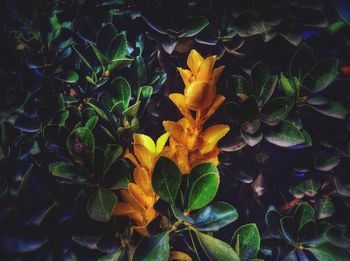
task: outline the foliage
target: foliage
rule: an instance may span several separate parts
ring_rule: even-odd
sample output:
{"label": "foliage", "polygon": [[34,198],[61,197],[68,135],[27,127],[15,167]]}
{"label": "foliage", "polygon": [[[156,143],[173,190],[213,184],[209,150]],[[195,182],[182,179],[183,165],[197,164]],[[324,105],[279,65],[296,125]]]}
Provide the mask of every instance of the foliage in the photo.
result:
{"label": "foliage", "polygon": [[15,1],[5,0],[1,4],[0,78],[2,82],[0,106],[0,249],[4,260],[247,260],[348,260],[350,251],[349,212],[350,183],[349,94],[348,85],[350,70],[350,5],[344,0],[320,1],[221,1],[121,0]]}

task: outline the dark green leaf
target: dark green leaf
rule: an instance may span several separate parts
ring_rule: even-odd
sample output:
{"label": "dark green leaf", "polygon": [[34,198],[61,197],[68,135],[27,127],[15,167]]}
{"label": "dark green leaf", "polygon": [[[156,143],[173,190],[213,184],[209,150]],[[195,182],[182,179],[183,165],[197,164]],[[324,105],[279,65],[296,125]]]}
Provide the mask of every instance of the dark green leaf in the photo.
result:
{"label": "dark green leaf", "polygon": [[347,255],[341,249],[337,248],[332,245],[328,243],[324,243],[315,247],[309,248],[306,249],[311,252],[315,257],[317,260],[322,261],[347,261],[348,259]]}
{"label": "dark green leaf", "polygon": [[197,237],[200,244],[209,260],[217,260],[234,261],[238,261],[240,260],[237,254],[232,248],[231,246],[224,242],[206,234],[202,233],[198,231],[194,231]]}
{"label": "dark green leaf", "polygon": [[322,219],[327,218],[333,215],[335,209],[334,205],[332,201],[328,199],[321,199],[319,200],[318,200],[315,207],[316,207],[316,215],[317,219]]}
{"label": "dark green leaf", "polygon": [[288,79],[282,72],[280,75],[280,84],[282,89],[286,95],[292,97],[296,97],[298,92],[298,86],[296,82],[296,78],[292,79]]}
{"label": "dark green leaf", "polygon": [[153,171],[152,178],[152,185],[157,195],[162,199],[170,204],[174,204],[180,186],[182,174],[176,164],[169,159],[164,157],[160,157],[156,163]]}
{"label": "dark green leaf", "polygon": [[104,152],[104,173],[105,173],[109,170],[111,166],[118,158],[123,152],[123,148],[120,146],[116,144],[110,144],[112,145],[108,145]]}
{"label": "dark green leaf", "polygon": [[204,231],[216,231],[225,226],[233,222],[238,218],[238,214],[235,208],[229,204],[225,202],[216,202],[202,209],[197,212],[194,218],[194,226],[197,230]]}
{"label": "dark green leaf", "polygon": [[52,175],[57,177],[71,180],[72,182],[79,183],[83,183],[87,181],[87,177],[83,175],[80,170],[76,168],[72,162],[64,161],[60,162],[56,162],[51,164],[50,163],[49,170],[52,174]]}
{"label": "dark green leaf", "polygon": [[191,37],[196,35],[200,32],[206,27],[208,26],[209,22],[205,17],[201,16],[199,17],[195,17],[189,21],[187,22],[187,26],[180,32],[179,37],[183,38],[184,37]]}
{"label": "dark green leaf", "polygon": [[291,186],[289,190],[292,195],[296,198],[303,198],[305,194],[306,195],[312,197],[316,195],[320,186],[320,183],[317,181],[313,179],[308,179],[297,185]]}
{"label": "dark green leaf", "polygon": [[108,222],[111,218],[112,212],[114,207],[117,202],[118,199],[116,195],[112,192],[108,190],[104,189],[99,189],[92,195],[91,195],[88,201],[87,208],[89,216],[93,219],[100,222]]}
{"label": "dark green leaf", "polygon": [[315,61],[314,53],[311,47],[304,43],[300,45],[293,56],[290,64],[289,71],[290,76],[298,77],[297,78],[301,83],[304,78],[306,74],[310,72]]}
{"label": "dark green leaf", "polygon": [[345,119],[347,113],[345,108],[341,103],[334,101],[329,101],[329,102],[323,105],[308,105],[308,106],[317,111],[327,116],[339,119]]}
{"label": "dark green leaf", "polygon": [[119,102],[123,102],[117,107],[122,106],[120,109],[120,112],[122,112],[128,108],[131,96],[131,88],[128,82],[125,78],[121,77],[117,77],[111,83],[114,89],[114,93],[115,97],[113,100],[115,104]]}
{"label": "dark green leaf", "polygon": [[187,208],[189,211],[199,209],[205,206],[211,202],[214,198],[217,192],[219,184],[219,174],[217,169],[215,165],[210,163],[204,163],[194,167],[191,172],[189,178],[189,185],[188,192],[189,190],[188,199],[188,206]]}
{"label": "dark green leaf", "polygon": [[57,76],[59,80],[64,81],[64,82],[73,84],[77,82],[79,78],[79,76],[76,72],[72,71],[64,71],[62,72]]}
{"label": "dark green leaf", "polygon": [[164,260],[168,260],[170,252],[169,239],[169,234],[168,232],[164,232],[150,237],[146,237],[142,239],[140,243],[137,246],[132,260],[135,261],[143,261]]}
{"label": "dark green leaf", "polygon": [[292,109],[295,103],[293,98],[282,97],[278,97],[278,98],[271,99],[263,108],[260,115],[262,121],[271,126],[273,126],[277,124],[282,120],[286,118]]}
{"label": "dark green leaf", "polygon": [[109,47],[112,41],[117,35],[117,31],[114,25],[110,23],[102,27],[98,33],[96,42],[96,46],[99,51],[106,57],[107,57],[109,49]]}
{"label": "dark green leaf", "polygon": [[84,162],[90,164],[88,165],[92,166],[94,160],[95,142],[94,136],[90,130],[91,129],[89,129],[85,127],[80,127],[76,129],[68,136],[66,143],[68,149],[71,155],[74,156],[81,158]]}
{"label": "dark green leaf", "polygon": [[236,250],[240,258],[240,260],[244,261],[248,261],[256,257],[257,254],[260,248],[260,235],[257,227],[256,224],[252,223],[251,224],[247,224],[242,226],[235,232],[231,241],[231,245],[236,247],[238,243],[238,246],[239,252]]}
{"label": "dark green leaf", "polygon": [[323,151],[319,153],[318,154],[315,160],[315,169],[322,171],[330,171],[334,168],[339,165],[340,161],[340,157],[338,153],[331,151]]}
{"label": "dark green leaf", "polygon": [[306,202],[303,202],[297,206],[294,212],[293,217],[294,220],[298,226],[298,230],[301,230],[305,224],[309,223],[310,221],[314,221],[315,219],[315,211],[311,205]]}
{"label": "dark green leaf", "polygon": [[281,123],[272,129],[265,132],[264,134],[264,138],[269,142],[278,146],[284,147],[288,147],[303,143],[305,140],[304,141],[304,136],[300,130],[291,122],[290,121],[283,120]]}
{"label": "dark green leaf", "polygon": [[313,85],[311,88],[311,92],[314,93],[319,92],[323,90],[333,82],[336,78],[338,73],[339,61],[336,59],[332,59],[328,60],[324,60],[320,62],[313,68],[311,72],[311,76],[313,80]]}
{"label": "dark green leaf", "polygon": [[126,252],[125,248],[119,248],[114,252],[110,254],[103,256],[98,259],[98,261],[122,261],[126,259]]}
{"label": "dark green leaf", "polygon": [[109,49],[109,54],[108,58],[110,61],[112,60],[125,58],[125,57],[128,53],[128,49],[126,36],[125,33],[121,33],[114,37],[110,44]]}
{"label": "dark green leaf", "polygon": [[95,127],[97,123],[99,118],[97,116],[93,116],[87,120],[85,124],[85,127],[91,130],[92,132]]}

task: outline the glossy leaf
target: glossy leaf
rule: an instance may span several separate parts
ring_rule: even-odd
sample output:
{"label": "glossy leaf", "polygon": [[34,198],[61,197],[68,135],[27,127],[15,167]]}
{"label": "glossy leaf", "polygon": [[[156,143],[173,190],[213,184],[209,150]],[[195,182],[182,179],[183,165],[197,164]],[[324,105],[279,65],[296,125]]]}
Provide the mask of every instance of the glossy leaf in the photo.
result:
{"label": "glossy leaf", "polygon": [[153,171],[152,180],[152,185],[155,191],[159,197],[170,204],[174,204],[176,199],[177,194],[180,186],[181,180],[181,176],[182,174],[177,166],[174,162],[169,159],[164,157],[160,157],[156,163]]}
{"label": "glossy leaf", "polygon": [[217,168],[212,164],[208,163],[204,163],[194,167],[191,172],[189,178],[188,197],[188,201],[187,208],[189,211],[199,209],[205,206],[211,202],[214,198],[217,192],[219,184],[219,174]]}
{"label": "glossy leaf", "polygon": [[97,221],[102,222],[108,222],[111,218],[112,212],[114,207],[117,202],[118,198],[117,197],[114,193],[105,189],[98,189],[95,193],[90,196],[87,206],[88,213],[91,218]]}
{"label": "glossy leaf", "polygon": [[311,252],[317,260],[322,261],[344,261],[348,260],[348,259],[347,255],[343,252],[343,250],[337,248],[328,243],[324,243],[314,247],[306,249]]}
{"label": "glossy leaf", "polygon": [[[240,260],[244,261],[248,261],[256,257],[257,254],[260,248],[260,235],[257,227],[256,224],[250,223],[252,224],[247,224],[240,227],[235,232],[231,241],[231,245],[234,246],[238,246],[236,250],[240,258]],[[238,247],[239,251],[237,251]]]}
{"label": "glossy leaf", "polygon": [[313,68],[311,72],[311,76],[313,80],[313,85],[311,91],[313,93],[319,92],[323,90],[327,87],[334,81],[337,76],[338,73],[339,61],[335,59],[330,59],[332,60],[324,60],[320,62]]}
{"label": "glossy leaf", "polygon": [[141,241],[137,246],[132,260],[134,261],[153,260],[168,260],[170,252],[169,239],[169,234],[168,232],[164,232],[150,237],[146,237],[141,240]]}
{"label": "glossy leaf", "polygon": [[238,218],[238,214],[235,208],[229,204],[225,202],[216,202],[204,208],[199,210],[194,218],[194,226],[197,230],[204,231],[216,231],[225,226],[233,222]]}
{"label": "glossy leaf", "polygon": [[179,37],[190,37],[194,36],[200,32],[206,27],[208,26],[209,22],[205,17],[199,16],[201,17],[196,17],[191,20],[187,22],[187,26],[180,32]]}
{"label": "glossy leaf", "polygon": [[284,147],[288,147],[303,143],[305,141],[302,133],[292,122],[284,120],[277,126],[273,129],[269,130],[268,131],[264,133],[264,138],[269,142],[278,146]]}

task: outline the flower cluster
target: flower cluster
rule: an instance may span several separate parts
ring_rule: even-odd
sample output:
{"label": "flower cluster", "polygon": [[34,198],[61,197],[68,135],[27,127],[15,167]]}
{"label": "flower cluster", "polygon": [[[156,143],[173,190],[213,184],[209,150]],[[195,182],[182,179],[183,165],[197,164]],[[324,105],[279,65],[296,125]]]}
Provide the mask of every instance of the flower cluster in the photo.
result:
{"label": "flower cluster", "polygon": [[[213,114],[226,98],[220,95],[216,95],[216,84],[224,66],[213,69],[216,61],[216,56],[211,56],[204,59],[197,51],[192,50],[188,57],[187,64],[190,70],[179,68],[178,69],[185,84],[184,94],[176,93],[171,94],[169,97],[181,112],[184,117],[176,122],[172,121],[164,121],[163,124],[166,131],[155,143],[151,138],[143,134],[134,134],[133,139],[133,154],[127,151],[126,156],[135,166],[133,174],[134,182],[128,183],[128,188],[120,191],[121,196],[124,202],[118,202],[113,210],[114,215],[129,217],[136,224],[133,228],[143,236],[147,235],[147,225],[158,215],[153,205],[157,202],[158,198],[152,187],[152,172],[157,159],[161,156],[165,156],[173,160],[184,174],[190,173],[191,169],[198,164],[208,162],[218,165],[218,153],[217,142],[229,131],[229,127],[225,125],[217,125],[211,126],[203,130],[203,125]],[[169,138],[169,146],[165,146],[168,140]]]}

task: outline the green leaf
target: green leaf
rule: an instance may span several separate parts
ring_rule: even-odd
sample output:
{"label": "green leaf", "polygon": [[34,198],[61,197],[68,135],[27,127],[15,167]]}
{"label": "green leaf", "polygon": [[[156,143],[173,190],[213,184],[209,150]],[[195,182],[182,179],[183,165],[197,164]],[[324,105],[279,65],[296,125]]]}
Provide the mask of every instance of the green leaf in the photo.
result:
{"label": "green leaf", "polygon": [[124,248],[119,248],[114,252],[103,256],[99,258],[98,257],[98,261],[122,261],[126,259],[126,249]]}
{"label": "green leaf", "polygon": [[121,112],[122,112],[128,108],[131,97],[131,88],[128,82],[125,78],[121,77],[117,77],[111,83],[114,88],[114,92],[115,98],[113,98],[113,101],[115,104],[119,102],[123,102],[117,107],[121,106],[120,111]]}
{"label": "green leaf", "polygon": [[307,73],[309,73],[313,66],[315,61],[314,53],[311,47],[303,42],[298,48],[292,58],[289,69],[289,73],[290,75],[296,77],[301,83]]}
{"label": "green leaf", "polygon": [[332,201],[327,199],[321,199],[319,200],[318,200],[315,207],[316,209],[316,215],[317,219],[322,219],[330,217],[334,214],[335,209],[334,205]]}
{"label": "green leaf", "polygon": [[323,151],[319,153],[318,153],[315,160],[315,169],[322,171],[330,171],[334,168],[339,165],[340,161],[340,157],[338,153],[331,151]]}
{"label": "green leaf", "polygon": [[105,56],[93,45],[91,45],[92,48],[95,54],[103,69],[104,70],[108,63],[106,56]]}
{"label": "green leaf", "polygon": [[292,79],[288,79],[281,71],[280,78],[280,84],[282,89],[287,96],[292,97],[297,97],[298,87],[295,81],[296,81],[296,78]]}
{"label": "green leaf", "polygon": [[202,16],[198,16],[200,17],[195,17],[189,21],[187,22],[187,26],[180,32],[179,37],[183,38],[184,37],[191,37],[196,35],[209,25],[209,21],[204,17]]}
{"label": "green leaf", "polygon": [[87,177],[82,174],[74,165],[72,162],[64,161],[60,161],[62,162],[55,162],[51,164],[50,163],[49,169],[52,174],[52,175],[57,177],[71,180],[72,182],[79,183],[84,183],[87,181]]}
{"label": "green leaf", "polygon": [[108,66],[108,71],[109,69],[110,73],[113,73],[122,69],[130,65],[133,61],[133,59],[131,58],[117,58],[119,59],[114,59],[111,61],[110,62]]}
{"label": "green leaf", "polygon": [[105,120],[109,120],[106,114],[102,108],[101,108],[99,103],[94,100],[90,98],[90,99],[87,100],[87,104],[94,109],[99,116]]}
{"label": "green leaf", "polygon": [[211,202],[214,198],[217,192],[219,184],[219,174],[217,169],[215,165],[210,163],[204,163],[194,167],[191,172],[189,178],[189,183],[188,192],[189,190],[188,199],[188,206],[187,208],[189,211],[199,209],[205,206]]}
{"label": "green leaf", "polygon": [[140,86],[142,86],[146,80],[146,66],[143,58],[141,57],[143,56],[136,56],[136,57],[132,64],[131,69],[133,73],[133,86],[134,88]]}
{"label": "green leaf", "polygon": [[332,117],[338,119],[345,119],[347,113],[345,108],[341,103],[334,101],[329,101],[329,102],[323,105],[306,105],[309,107],[327,116]]}
{"label": "green leaf", "polygon": [[348,259],[347,255],[343,252],[343,250],[336,247],[328,243],[324,243],[315,247],[309,248],[306,249],[311,252],[318,261],[347,261]]}
{"label": "green leaf", "polygon": [[175,204],[176,197],[181,183],[181,179],[182,173],[174,162],[169,159],[164,157],[160,157],[157,161],[154,168],[152,176],[152,185],[157,195],[163,200],[171,204]]}
{"label": "green leaf", "polygon": [[91,195],[88,201],[87,206],[88,213],[91,218],[97,221],[102,222],[108,222],[111,218],[113,209],[118,200],[117,196],[112,192],[108,190],[104,189],[99,189],[92,195]]}
{"label": "green leaf", "polygon": [[97,116],[93,116],[87,120],[85,124],[85,127],[91,130],[92,132],[95,127],[99,119]]}
{"label": "green leaf", "polygon": [[320,186],[320,183],[317,181],[313,179],[307,179],[301,183],[290,187],[289,192],[296,198],[303,198],[305,194],[306,195],[312,197],[316,195]]}
{"label": "green leaf", "polygon": [[235,232],[231,241],[231,245],[236,245],[237,241],[239,241],[239,251],[238,253],[241,261],[249,261],[254,258],[255,258],[260,248],[260,235],[257,227],[255,223],[251,223],[242,226]]}
{"label": "green leaf", "polygon": [[308,203],[306,202],[302,202],[304,203],[300,203],[296,208],[293,214],[293,218],[298,226],[298,230],[300,231],[304,226],[306,224],[311,221],[314,221],[315,219],[315,211],[313,207]]}
{"label": "green leaf", "polygon": [[243,76],[239,75],[232,75],[228,80],[228,88],[233,88],[235,93],[238,94],[243,94],[247,96],[249,96],[253,94],[248,81]]}
{"label": "green leaf", "polygon": [[129,181],[128,177],[129,171],[129,162],[123,159],[119,159],[113,163],[110,167],[108,171],[104,173],[103,177],[103,181],[104,187],[111,189],[126,189],[128,186]]}
{"label": "green leaf", "polygon": [[114,37],[110,44],[109,49],[109,55],[108,57],[110,61],[112,60],[125,58],[125,57],[128,53],[128,48],[127,41],[125,33],[121,33]]}
{"label": "green leaf", "polygon": [[123,148],[120,146],[116,144],[110,144],[112,145],[108,145],[104,152],[104,173],[105,173],[110,169],[111,165],[115,163],[115,162],[118,158],[123,152]]}
{"label": "green leaf", "polygon": [[73,84],[77,82],[79,80],[79,76],[76,72],[72,71],[64,71],[60,73],[57,77],[58,79],[67,83]]}
{"label": "green leaf", "polygon": [[325,235],[325,239],[326,238],[328,242],[337,247],[344,248],[350,248],[350,234],[348,231],[335,227],[331,227],[326,231]]}
{"label": "green leaf", "polygon": [[71,155],[74,156],[81,158],[84,162],[89,164],[91,166],[93,165],[94,157],[95,145],[95,141],[94,136],[90,130],[91,129],[89,129],[85,127],[79,127],[74,130],[68,137],[66,142],[67,146],[68,149]]}
{"label": "green leaf", "polygon": [[140,243],[137,246],[132,260],[135,261],[143,261],[164,260],[168,260],[170,253],[169,237],[169,233],[168,232],[164,232],[150,237],[146,237],[142,239]]}
{"label": "green leaf", "polygon": [[117,31],[114,25],[110,23],[108,23],[99,30],[96,41],[96,45],[97,49],[101,52],[102,56],[103,54],[106,58],[108,55],[109,47],[112,41],[117,35]]}
{"label": "green leaf", "polygon": [[204,208],[199,210],[194,218],[194,222],[193,226],[198,230],[203,231],[216,231],[225,226],[233,222],[238,219],[238,214],[235,208],[229,204],[225,202],[216,202]]}
{"label": "green leaf", "polygon": [[217,260],[234,261],[238,261],[240,260],[237,254],[232,248],[231,246],[224,242],[206,234],[202,233],[198,231],[194,231],[197,237],[200,244],[209,260]]}
{"label": "green leaf", "polygon": [[313,85],[311,88],[311,92],[314,93],[320,92],[330,85],[336,78],[338,74],[339,61],[336,59],[330,59],[328,60],[324,60],[320,62],[313,68],[311,72],[311,76],[313,80]]}
{"label": "green leaf", "polygon": [[260,115],[262,121],[271,126],[273,126],[277,124],[282,120],[286,118],[292,109],[295,103],[293,98],[283,97],[279,97],[277,98],[271,99],[263,108]]}
{"label": "green leaf", "polygon": [[281,123],[272,129],[269,130],[264,133],[264,138],[269,142],[278,146],[284,147],[288,147],[303,143],[305,140],[304,141],[304,136],[300,130],[291,122],[290,121],[283,120]]}

